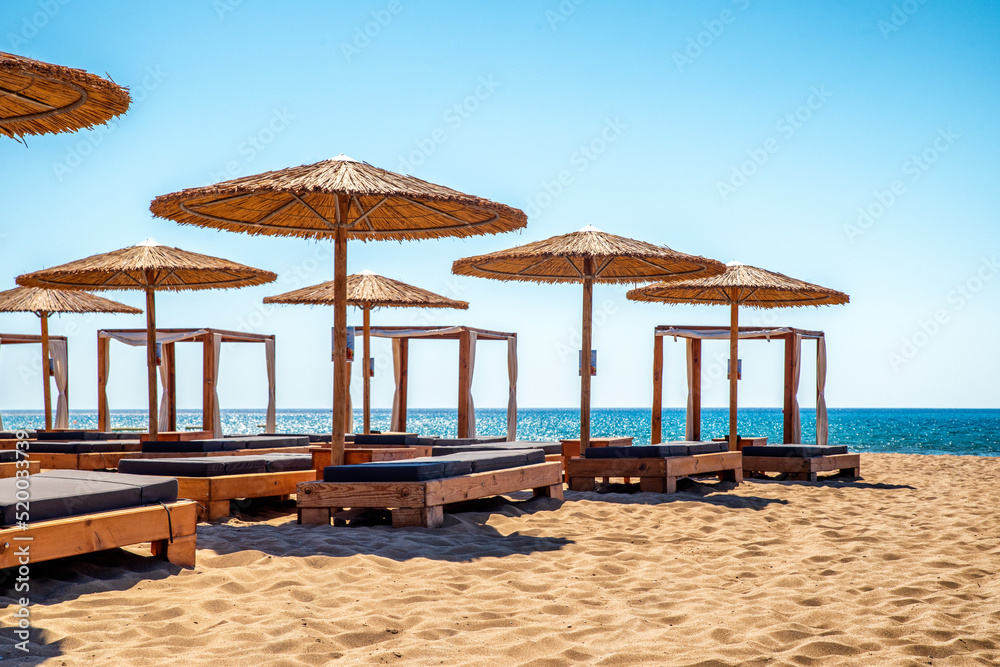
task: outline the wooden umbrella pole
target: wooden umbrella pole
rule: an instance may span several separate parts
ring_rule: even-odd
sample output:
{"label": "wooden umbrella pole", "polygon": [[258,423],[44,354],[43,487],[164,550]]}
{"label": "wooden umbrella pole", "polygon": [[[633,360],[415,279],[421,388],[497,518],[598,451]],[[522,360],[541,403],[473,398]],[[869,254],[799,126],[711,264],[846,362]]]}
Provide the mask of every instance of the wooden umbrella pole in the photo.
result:
{"label": "wooden umbrella pole", "polygon": [[145,289],[146,301],[147,337],[146,345],[147,349],[148,383],[149,418],[149,440],[158,440],[158,411],[156,365],[156,330],[154,296],[154,292],[149,276],[147,276],[147,285]]}
{"label": "wooden umbrella pole", "polygon": [[580,433],[582,455],[589,446],[590,440],[590,410],[591,388],[591,356],[592,334],[592,310],[593,280],[591,276],[591,260],[587,259],[584,263],[583,300],[581,379],[581,435]]}
{"label": "wooden umbrella pole", "polygon": [[364,304],[363,309],[363,367],[362,371],[363,375],[363,404],[364,434],[370,434],[370,306]]}
{"label": "wooden umbrella pole", "polygon": [[334,336],[334,374],[331,455],[331,465],[342,465],[343,459],[345,438],[347,373],[346,346],[347,271],[346,273],[347,253],[346,207],[348,202],[342,197],[338,197],[338,224],[335,237]]}
{"label": "wooden umbrella pole", "polygon": [[738,303],[734,294],[731,303],[730,342],[730,367],[729,371],[730,381],[729,435],[729,448],[732,452],[737,450],[737,390],[738,374]]}
{"label": "wooden umbrella pole", "polygon": [[50,374],[50,361],[48,322],[48,311],[40,311],[39,314],[41,322],[43,394],[44,402],[44,420],[45,430],[50,430],[52,427]]}

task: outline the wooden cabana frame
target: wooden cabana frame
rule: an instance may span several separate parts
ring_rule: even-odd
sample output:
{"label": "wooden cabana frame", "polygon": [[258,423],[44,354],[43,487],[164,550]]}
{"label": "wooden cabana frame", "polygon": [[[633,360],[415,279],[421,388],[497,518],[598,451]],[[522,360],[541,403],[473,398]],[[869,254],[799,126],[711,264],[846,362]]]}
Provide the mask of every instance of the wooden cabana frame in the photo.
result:
{"label": "wooden cabana frame", "polygon": [[[67,337],[58,335],[0,334],[0,351],[3,346],[15,344],[42,344],[47,337],[50,348],[50,355],[54,358],[58,356],[64,357],[62,361],[65,368],[64,372],[65,390],[58,392],[59,396],[57,400],[65,401],[66,408],[65,412],[68,416],[68,348]],[[43,389],[47,387],[50,380],[54,375],[47,361],[43,359],[42,365]],[[47,418],[51,416],[51,404],[46,400],[45,409]],[[68,424],[57,423],[56,427],[66,428]],[[48,399],[48,391],[44,391],[45,398]],[[2,418],[0,418],[0,428],[2,428]]]}
{"label": "wooden cabana frame", "polygon": [[515,440],[517,415],[516,396],[517,370],[516,333],[494,331],[464,326],[382,326],[370,328],[370,336],[394,339],[393,351],[396,388],[394,398],[392,431],[406,431],[406,419],[408,371],[408,348],[410,339],[437,340],[459,340],[458,417],[457,438],[475,438],[475,418],[471,395],[475,354],[473,341],[506,341],[508,345],[508,377],[507,440]]}
{"label": "wooden cabana frame", "polygon": [[[796,443],[801,431],[797,399],[800,346],[801,340],[817,340],[817,442],[825,445],[827,437],[825,394],[825,332],[785,327],[739,327],[739,338],[745,340],[784,340],[783,443]],[[653,367],[653,398],[651,428],[651,443],[656,444],[662,442],[663,348],[665,337],[684,338],[687,348],[688,395],[686,440],[701,440],[701,342],[706,339],[729,341],[730,331],[728,327],[661,325],[654,328]]]}
{"label": "wooden cabana frame", "polygon": [[[264,343],[268,376],[269,390],[266,433],[275,433],[275,336],[271,334],[258,334],[208,328],[200,329],[156,329],[156,339],[164,338],[161,347],[161,364],[165,365],[166,381],[164,426],[163,431],[176,431],[176,420],[175,345],[182,342],[201,343],[203,347],[203,430],[212,432],[215,438],[222,437],[221,425],[216,418],[219,412],[217,397],[217,355],[215,342],[224,343]],[[109,431],[110,413],[107,396],[108,373],[110,366],[110,343],[113,338],[128,336],[142,342],[128,343],[138,346],[145,346],[146,329],[106,329],[97,331],[98,385],[98,431]]]}

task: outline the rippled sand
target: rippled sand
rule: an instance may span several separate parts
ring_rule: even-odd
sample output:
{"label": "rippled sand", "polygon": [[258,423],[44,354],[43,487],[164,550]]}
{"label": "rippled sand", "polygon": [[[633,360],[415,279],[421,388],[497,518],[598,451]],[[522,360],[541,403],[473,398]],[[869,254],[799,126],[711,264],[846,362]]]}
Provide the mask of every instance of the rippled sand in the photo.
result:
{"label": "rippled sand", "polygon": [[488,500],[447,516],[444,529],[300,526],[274,506],[252,505],[241,519],[199,527],[198,568],[185,571],[143,556],[143,549],[113,551],[32,567],[32,652],[27,658],[13,650],[11,597],[0,598],[0,646],[5,664],[82,665],[241,665],[267,667],[337,664],[453,665],[1000,665],[1000,458],[863,455],[862,482],[689,484],[677,495],[566,492],[566,500]]}

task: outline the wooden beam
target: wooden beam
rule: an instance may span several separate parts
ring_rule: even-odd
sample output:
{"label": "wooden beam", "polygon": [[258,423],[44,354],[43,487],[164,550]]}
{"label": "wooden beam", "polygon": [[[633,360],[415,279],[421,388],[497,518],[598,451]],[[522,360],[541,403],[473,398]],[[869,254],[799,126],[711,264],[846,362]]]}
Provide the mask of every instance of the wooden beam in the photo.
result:
{"label": "wooden beam", "polygon": [[176,406],[177,399],[176,388],[176,378],[175,347],[175,343],[166,343],[162,345],[162,358],[161,363],[165,364],[165,368],[167,377],[167,390],[168,394],[167,409],[167,431],[177,431]]}
{"label": "wooden beam", "polygon": [[593,285],[593,260],[585,257],[583,271],[584,275],[583,286],[583,310],[581,334],[582,339],[581,352],[582,357],[580,366],[581,370],[581,398],[580,427],[581,451],[585,451],[590,445],[590,419],[591,375],[592,319]]}
{"label": "wooden beam", "polygon": [[792,386],[794,343],[795,333],[784,334],[785,345],[784,348],[784,378],[783,421],[783,443],[792,443],[793,438],[792,400],[793,402]]}
{"label": "wooden beam", "polygon": [[[150,286],[145,289],[147,326],[146,332],[148,397],[149,431],[151,439],[155,440],[158,432],[158,411],[156,365],[156,334],[154,289]],[[146,271],[147,285],[152,285],[153,278],[150,271]]]}
{"label": "wooden beam", "polygon": [[219,438],[222,434],[214,434],[213,415],[215,396],[214,388],[216,380],[215,375],[215,353],[211,334],[206,334],[203,341],[203,407],[202,430],[213,432],[213,437]]}
{"label": "wooden beam", "polygon": [[337,195],[336,199],[337,213],[337,226],[335,238],[334,285],[334,297],[333,404],[331,434],[332,465],[342,465],[345,439],[346,395],[347,382],[346,351],[347,265],[347,221],[350,203],[349,198]]}
{"label": "wooden beam", "polygon": [[692,356],[692,368],[693,377],[691,415],[693,423],[693,430],[692,439],[696,441],[701,440],[701,403],[702,373],[702,341],[699,339],[691,339],[690,341]]}
{"label": "wooden beam", "polygon": [[97,346],[98,397],[98,430],[105,432],[109,431],[109,408],[107,394],[107,385],[108,379],[105,369],[108,362],[108,357],[110,349],[110,338],[100,336],[98,331]]}
{"label": "wooden beam", "polygon": [[399,392],[400,398],[399,407],[399,411],[400,424],[399,428],[401,432],[406,432],[407,400],[408,364],[408,339],[403,338],[400,342],[400,355],[401,371],[399,385]]}
{"label": "wooden beam", "polygon": [[458,400],[458,415],[457,438],[471,438],[468,408],[468,399],[471,392],[469,366],[471,351],[471,334],[467,331],[463,331],[459,337]]}
{"label": "wooden beam", "polygon": [[730,388],[729,397],[729,443],[730,451],[737,451],[738,434],[737,429],[738,389],[737,390],[738,376],[738,300],[735,292],[731,295],[730,344],[730,366],[729,373],[730,379],[729,384]]}
{"label": "wooden beam", "polygon": [[654,335],[653,360],[653,390],[651,424],[651,444],[657,444],[662,442],[662,400],[663,386],[662,382],[663,362],[663,337]]}
{"label": "wooden beam", "polygon": [[370,352],[370,306],[363,306],[363,367],[362,371],[363,379],[363,434],[370,434],[370,361],[371,357]]}

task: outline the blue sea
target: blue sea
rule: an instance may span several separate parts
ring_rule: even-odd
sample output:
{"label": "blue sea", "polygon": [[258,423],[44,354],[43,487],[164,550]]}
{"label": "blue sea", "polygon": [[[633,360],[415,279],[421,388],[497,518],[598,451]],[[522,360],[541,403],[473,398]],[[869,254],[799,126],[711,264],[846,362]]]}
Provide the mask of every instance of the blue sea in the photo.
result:
{"label": "blue sea", "polygon": [[[829,410],[830,444],[848,444],[853,451],[994,456],[1000,456],[1000,409],[867,409],[833,408]],[[527,440],[555,440],[579,436],[579,410],[572,408],[521,408],[518,414],[518,437]],[[633,436],[635,444],[648,444],[650,440],[650,410],[638,408],[594,409],[591,416],[592,436]],[[407,430],[437,437],[455,437],[457,433],[457,412],[453,409],[412,409],[408,411]],[[780,443],[782,436],[782,411],[776,408],[744,408],[739,411],[738,432],[744,435],[767,436],[770,443]],[[277,432],[330,432],[331,412],[323,409],[284,409],[277,412]],[[264,410],[224,410],[222,414],[223,430],[227,433],[258,433],[263,431]],[[702,438],[720,437],[728,432],[728,410],[724,408],[705,408],[702,415]],[[506,415],[503,409],[478,409],[477,414],[478,435],[502,435],[506,433]],[[3,420],[5,430],[40,427],[43,420],[41,411],[4,411]],[[683,439],[685,416],[683,408],[663,410],[663,440]],[[143,428],[147,418],[143,410],[112,412],[112,428]],[[71,427],[97,428],[97,411],[70,411]],[[201,427],[201,410],[178,410],[178,428]],[[802,412],[802,442],[815,442],[814,412],[805,408]],[[372,429],[389,430],[390,410],[372,410]],[[360,430],[361,410],[355,412],[355,430]]]}

